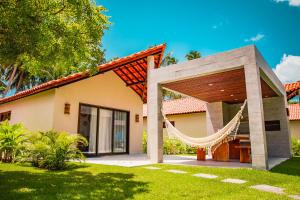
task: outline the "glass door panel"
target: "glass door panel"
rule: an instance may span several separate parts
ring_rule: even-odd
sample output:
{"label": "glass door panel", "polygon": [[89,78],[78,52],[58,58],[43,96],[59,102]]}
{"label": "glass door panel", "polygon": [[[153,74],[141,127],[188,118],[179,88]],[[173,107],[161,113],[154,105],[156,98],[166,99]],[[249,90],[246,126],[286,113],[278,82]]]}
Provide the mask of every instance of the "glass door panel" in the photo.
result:
{"label": "glass door panel", "polygon": [[91,154],[95,154],[96,152],[96,144],[97,124],[97,109],[98,108],[89,106],[83,105],[80,106],[79,121],[79,133],[85,137],[89,143],[90,144],[86,147],[80,147],[80,148],[84,153]]}
{"label": "glass door panel", "polygon": [[113,112],[112,110],[104,109],[99,109],[99,127],[98,146],[98,153],[111,153],[112,151],[112,124]]}
{"label": "glass door panel", "polygon": [[125,153],[127,148],[127,112],[117,111],[115,111],[114,114],[114,122],[113,141],[113,152],[116,153]]}

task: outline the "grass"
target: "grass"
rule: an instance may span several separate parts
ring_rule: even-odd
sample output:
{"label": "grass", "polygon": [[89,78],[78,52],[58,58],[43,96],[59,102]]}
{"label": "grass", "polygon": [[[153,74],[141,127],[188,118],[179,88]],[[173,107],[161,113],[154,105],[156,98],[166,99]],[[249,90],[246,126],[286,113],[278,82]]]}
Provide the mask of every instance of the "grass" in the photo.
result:
{"label": "grass", "polygon": [[[300,194],[300,156],[290,160],[275,168],[271,171],[260,171],[248,169],[233,169],[202,167],[166,165],[162,164],[156,165],[152,165],[162,168],[159,170],[150,170],[140,167],[127,168],[123,167],[88,164],[73,163],[71,169],[64,171],[50,171],[34,168],[26,164],[0,164],[0,199],[37,199],[41,200],[52,199],[121,199],[149,199],[153,200],[160,199],[235,199],[290,199],[285,195],[277,195],[265,192],[261,192],[249,188],[250,185],[259,184],[268,184],[285,188],[288,194]],[[239,185],[220,182],[225,178],[236,178],[248,180],[247,184]],[[208,173],[218,175],[218,179],[208,180],[191,176],[196,173]],[[187,171],[187,174],[174,174],[164,171],[169,169],[174,169]]]}

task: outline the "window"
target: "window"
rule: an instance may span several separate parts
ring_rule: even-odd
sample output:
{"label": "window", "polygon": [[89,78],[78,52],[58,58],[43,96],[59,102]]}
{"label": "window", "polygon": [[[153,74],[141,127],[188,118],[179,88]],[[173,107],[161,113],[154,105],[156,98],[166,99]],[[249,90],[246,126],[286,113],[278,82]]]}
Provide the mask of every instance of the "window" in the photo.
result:
{"label": "window", "polygon": [[280,131],[280,120],[275,120],[271,121],[265,121],[265,130],[268,131]]}
{"label": "window", "polygon": [[4,112],[0,113],[0,122],[7,120],[10,120],[11,118],[11,111],[6,111],[8,112]]}
{"label": "window", "polygon": [[[170,121],[170,122],[175,128],[175,121]],[[164,121],[163,124],[163,128],[166,128],[166,125]]]}
{"label": "window", "polygon": [[79,147],[84,153],[89,154],[96,155],[103,154],[124,153],[128,153],[128,149],[129,124],[129,112],[108,108],[83,104],[80,104],[79,120],[78,125],[78,132],[82,135],[87,139],[89,143],[89,147]]}

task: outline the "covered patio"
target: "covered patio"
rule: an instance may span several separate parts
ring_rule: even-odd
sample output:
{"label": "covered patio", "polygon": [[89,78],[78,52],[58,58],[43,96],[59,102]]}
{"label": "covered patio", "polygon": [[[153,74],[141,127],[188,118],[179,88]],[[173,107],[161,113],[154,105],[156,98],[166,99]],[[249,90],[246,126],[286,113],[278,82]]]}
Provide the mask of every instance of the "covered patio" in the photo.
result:
{"label": "covered patio", "polygon": [[148,125],[147,129],[148,137],[148,155],[152,163],[157,163],[164,162],[163,151],[163,135],[162,131],[163,123],[162,113],[161,109],[162,105],[162,88],[186,95],[194,97],[207,102],[207,135],[211,135],[226,125],[232,118],[239,109],[242,103],[247,99],[247,107],[243,114],[244,118],[241,122],[238,133],[248,136],[251,149],[251,164],[253,168],[262,169],[270,169],[274,164],[274,160],[283,160],[291,156],[290,143],[290,135],[286,110],[287,106],[286,96],[284,87],[263,58],[255,46],[248,46],[242,48],[214,55],[161,68],[156,68],[153,61],[153,57],[148,57],[147,97],[148,113]]}

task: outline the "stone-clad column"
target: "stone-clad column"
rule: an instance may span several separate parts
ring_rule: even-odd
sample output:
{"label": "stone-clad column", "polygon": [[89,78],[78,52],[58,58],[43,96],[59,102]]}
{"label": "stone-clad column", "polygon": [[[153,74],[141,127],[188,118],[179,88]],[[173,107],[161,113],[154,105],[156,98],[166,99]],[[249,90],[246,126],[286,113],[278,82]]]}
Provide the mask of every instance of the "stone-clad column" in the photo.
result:
{"label": "stone-clad column", "polygon": [[251,144],[252,164],[253,168],[268,170],[268,157],[266,137],[265,129],[264,124],[264,112],[263,107],[261,85],[259,68],[254,61],[253,63],[244,66],[245,74],[246,88],[248,108],[248,112],[250,135]]}
{"label": "stone-clad column", "polygon": [[147,132],[148,136],[147,151],[148,156],[153,163],[158,163],[163,162],[163,120],[161,111],[162,103],[162,93],[161,86],[156,82],[155,78],[152,73],[155,67],[154,60],[154,56],[149,56],[147,59],[148,64],[147,83]]}

